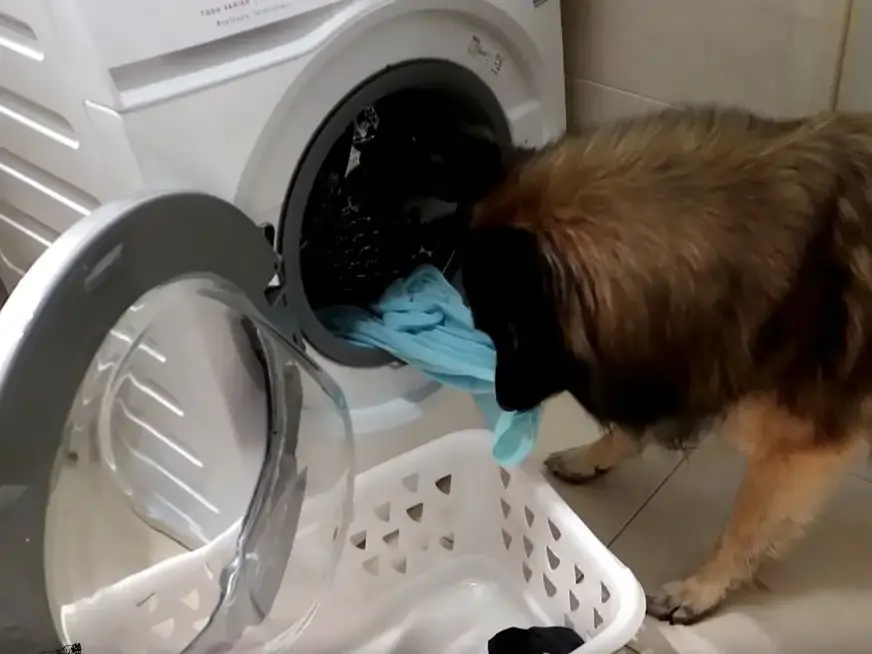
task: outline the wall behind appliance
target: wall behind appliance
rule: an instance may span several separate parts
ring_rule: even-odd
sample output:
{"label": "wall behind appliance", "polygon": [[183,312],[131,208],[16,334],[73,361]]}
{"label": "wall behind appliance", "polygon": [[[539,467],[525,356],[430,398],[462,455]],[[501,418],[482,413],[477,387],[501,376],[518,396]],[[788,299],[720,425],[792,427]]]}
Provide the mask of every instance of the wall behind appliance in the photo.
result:
{"label": "wall behind appliance", "polygon": [[[801,115],[834,107],[838,93],[838,82],[852,0],[566,0],[562,0],[567,82],[568,121],[571,127],[605,121],[675,103],[714,102],[744,106],[769,115]],[[868,3],[866,32],[872,39],[872,0],[853,0],[853,3]],[[865,89],[872,98],[872,82]]]}
{"label": "wall behind appliance", "polygon": [[837,109],[847,111],[872,111],[872,0],[852,0],[851,11],[846,41],[838,95]]}

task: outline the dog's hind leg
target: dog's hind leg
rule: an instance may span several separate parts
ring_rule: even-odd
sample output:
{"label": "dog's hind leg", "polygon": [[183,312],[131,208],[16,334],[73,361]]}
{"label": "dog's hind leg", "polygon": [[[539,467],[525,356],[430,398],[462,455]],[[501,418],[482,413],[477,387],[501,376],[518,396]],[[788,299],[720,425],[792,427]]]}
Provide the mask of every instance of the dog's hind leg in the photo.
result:
{"label": "dog's hind leg", "polygon": [[714,611],[730,590],[751,579],[765,556],[777,554],[813,520],[829,493],[863,450],[863,436],[826,440],[820,438],[811,424],[789,413],[773,402],[764,399],[743,402],[728,416],[724,425],[725,435],[733,439],[749,458],[746,473],[735,500],[730,520],[711,557],[694,575],[682,581],[669,583],[648,599],[648,612],[655,617],[676,624],[688,624],[698,621]]}

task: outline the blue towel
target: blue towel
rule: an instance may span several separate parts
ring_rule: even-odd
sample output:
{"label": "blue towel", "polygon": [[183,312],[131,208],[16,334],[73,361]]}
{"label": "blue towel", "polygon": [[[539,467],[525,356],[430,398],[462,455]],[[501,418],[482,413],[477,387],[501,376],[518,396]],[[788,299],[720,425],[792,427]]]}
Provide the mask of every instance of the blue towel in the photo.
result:
{"label": "blue towel", "polygon": [[398,280],[387,289],[381,300],[368,311],[357,307],[336,306],[321,310],[318,315],[323,324],[339,336],[360,345],[377,347],[418,368],[437,381],[471,392],[495,436],[493,455],[503,465],[517,465],[528,455],[535,443],[541,418],[541,408],[522,413],[504,412],[499,408],[494,395],[496,352],[488,336],[474,328],[472,316],[461,296],[434,266],[422,266],[405,279]]}

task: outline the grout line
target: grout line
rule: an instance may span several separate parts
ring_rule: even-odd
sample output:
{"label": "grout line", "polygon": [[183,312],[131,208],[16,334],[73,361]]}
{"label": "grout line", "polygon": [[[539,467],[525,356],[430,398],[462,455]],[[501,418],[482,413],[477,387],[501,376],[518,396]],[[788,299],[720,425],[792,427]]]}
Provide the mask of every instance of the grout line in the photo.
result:
{"label": "grout line", "polygon": [[622,88],[599,82],[586,78],[568,74],[565,76],[570,80],[583,82],[592,85],[600,90],[613,91],[631,97],[635,99],[660,105],[663,107],[669,107],[672,103],[638,93]]}
{"label": "grout line", "polygon": [[616,541],[663,487],[681,467],[687,463],[693,452],[688,452],[678,461],[674,467],[652,491],[637,509],[627,520],[614,537],[609,540],[607,547],[611,548]]}
{"label": "grout line", "polygon": [[844,67],[847,54],[849,38],[851,33],[854,0],[847,0],[846,7],[844,12],[842,28],[840,38],[838,59],[836,65],[830,101],[830,111],[836,111],[839,105]]}

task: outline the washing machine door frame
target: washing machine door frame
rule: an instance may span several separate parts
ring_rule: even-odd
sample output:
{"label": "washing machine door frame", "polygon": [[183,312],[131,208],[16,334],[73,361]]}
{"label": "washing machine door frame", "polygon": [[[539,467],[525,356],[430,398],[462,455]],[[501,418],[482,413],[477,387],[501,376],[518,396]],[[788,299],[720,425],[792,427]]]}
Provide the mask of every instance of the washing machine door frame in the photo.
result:
{"label": "washing machine door frame", "polygon": [[[342,406],[341,391],[296,344],[299,332],[296,320],[286,307],[273,307],[268,300],[270,283],[279,271],[279,259],[259,228],[235,206],[207,194],[173,192],[146,196],[103,206],[61,235],[24,276],[0,312],[0,652],[55,652],[61,647],[48,596],[45,565],[46,515],[55,467],[69,412],[94,355],[124,312],[150,290],[183,277],[207,277],[217,282],[215,297],[258,324],[304,361],[306,368]],[[279,574],[289,558],[303,497],[294,458],[301,401],[288,403],[288,397],[300,397],[299,378],[288,374],[288,367],[269,364],[275,358],[261,355],[270,383],[270,425],[265,462],[243,521],[236,560],[222,574],[222,601],[213,618],[186,651],[204,651],[213,645],[235,641],[247,625],[257,624],[268,611],[278,587],[265,582]],[[240,565],[246,559],[255,565]]]}

